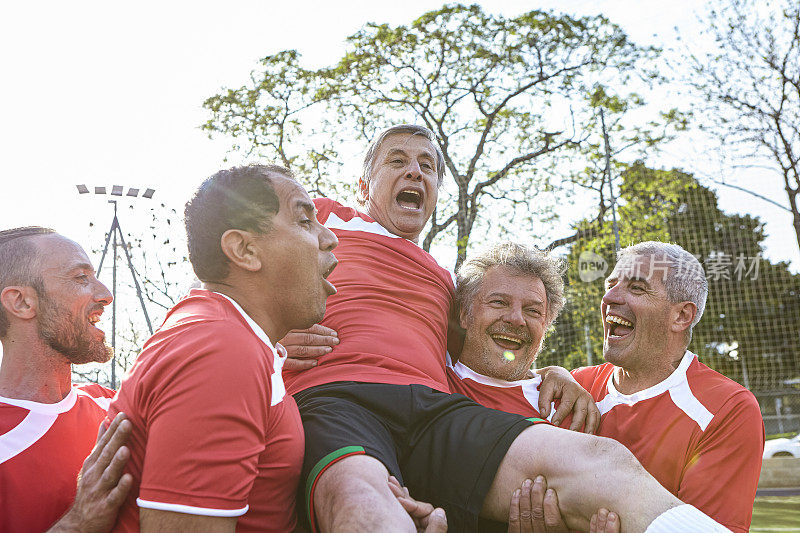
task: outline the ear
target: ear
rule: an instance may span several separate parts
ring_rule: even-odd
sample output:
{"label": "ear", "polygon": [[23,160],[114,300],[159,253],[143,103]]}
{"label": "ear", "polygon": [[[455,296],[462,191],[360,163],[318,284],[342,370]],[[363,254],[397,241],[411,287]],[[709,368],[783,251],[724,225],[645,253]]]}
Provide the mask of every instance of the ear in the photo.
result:
{"label": "ear", "polygon": [[697,306],[691,302],[682,302],[675,305],[671,330],[677,333],[686,331],[691,325],[697,313]]}
{"label": "ear", "polygon": [[223,252],[232,264],[247,271],[254,272],[259,271],[262,267],[262,263],[258,253],[258,244],[253,233],[244,230],[232,229],[226,231],[221,238],[221,247]]}
{"label": "ear", "polygon": [[369,197],[369,187],[367,182],[363,177],[359,177],[358,185],[359,187],[359,192],[362,198],[366,202]]}
{"label": "ear", "polygon": [[0,293],[0,304],[8,314],[20,319],[27,320],[33,319],[37,316],[38,308],[38,296],[32,287],[24,286],[10,286],[3,289]]}
{"label": "ear", "polygon": [[468,318],[468,314],[465,308],[462,308],[459,313],[459,318],[458,322],[460,327],[464,330],[468,329],[467,328]]}

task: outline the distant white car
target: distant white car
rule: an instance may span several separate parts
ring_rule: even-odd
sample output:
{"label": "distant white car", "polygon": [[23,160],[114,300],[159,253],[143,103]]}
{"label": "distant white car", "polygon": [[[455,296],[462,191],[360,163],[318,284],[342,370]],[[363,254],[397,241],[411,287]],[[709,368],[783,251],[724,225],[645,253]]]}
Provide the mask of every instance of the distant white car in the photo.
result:
{"label": "distant white car", "polygon": [[793,457],[800,458],[800,433],[791,439],[785,438],[779,438],[766,441],[763,454],[763,458],[780,457]]}

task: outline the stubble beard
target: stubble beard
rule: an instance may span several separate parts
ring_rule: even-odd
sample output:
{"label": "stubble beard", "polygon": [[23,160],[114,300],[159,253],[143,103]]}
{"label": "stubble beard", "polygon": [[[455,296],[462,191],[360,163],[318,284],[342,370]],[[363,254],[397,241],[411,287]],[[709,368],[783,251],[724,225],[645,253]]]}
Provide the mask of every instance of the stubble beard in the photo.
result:
{"label": "stubble beard", "polygon": [[110,360],[113,354],[112,349],[102,340],[98,339],[91,334],[88,323],[85,318],[74,315],[51,299],[44,293],[40,298],[41,305],[38,326],[38,332],[41,339],[52,349],[63,356],[72,364],[84,364],[92,362],[104,363]]}

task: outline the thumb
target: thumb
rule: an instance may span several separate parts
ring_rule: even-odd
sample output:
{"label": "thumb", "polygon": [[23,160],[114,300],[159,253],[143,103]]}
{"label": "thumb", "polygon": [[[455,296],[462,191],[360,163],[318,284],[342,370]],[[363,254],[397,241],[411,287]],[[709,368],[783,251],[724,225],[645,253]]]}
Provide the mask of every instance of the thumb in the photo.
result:
{"label": "thumb", "polygon": [[440,508],[436,508],[431,514],[429,518],[425,533],[446,533],[448,529],[446,517],[444,510]]}

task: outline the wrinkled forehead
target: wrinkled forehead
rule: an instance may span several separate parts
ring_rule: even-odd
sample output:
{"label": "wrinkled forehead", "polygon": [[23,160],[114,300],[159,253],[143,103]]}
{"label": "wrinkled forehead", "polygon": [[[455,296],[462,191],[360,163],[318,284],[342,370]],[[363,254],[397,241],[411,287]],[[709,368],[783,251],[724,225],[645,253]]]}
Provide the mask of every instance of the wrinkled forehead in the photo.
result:
{"label": "wrinkled forehead", "polygon": [[430,157],[436,161],[436,150],[432,142],[421,133],[408,133],[401,132],[388,135],[383,139],[378,147],[378,153],[383,154],[393,150],[412,151],[421,153]]}
{"label": "wrinkled forehead", "polygon": [[655,254],[653,255],[632,255],[624,256],[618,261],[608,279],[620,281],[636,279],[646,281],[650,283],[659,282],[663,284],[666,280],[672,261],[665,255],[661,256]]}

